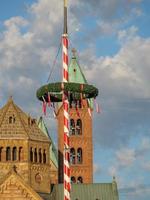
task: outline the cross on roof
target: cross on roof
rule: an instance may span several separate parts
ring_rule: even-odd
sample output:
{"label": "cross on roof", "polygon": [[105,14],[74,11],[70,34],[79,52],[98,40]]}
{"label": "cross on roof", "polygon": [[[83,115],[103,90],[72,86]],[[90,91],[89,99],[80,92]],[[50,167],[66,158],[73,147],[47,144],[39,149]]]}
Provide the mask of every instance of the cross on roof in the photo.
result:
{"label": "cross on roof", "polygon": [[77,52],[75,48],[73,48],[72,51],[73,57],[76,57],[76,52]]}

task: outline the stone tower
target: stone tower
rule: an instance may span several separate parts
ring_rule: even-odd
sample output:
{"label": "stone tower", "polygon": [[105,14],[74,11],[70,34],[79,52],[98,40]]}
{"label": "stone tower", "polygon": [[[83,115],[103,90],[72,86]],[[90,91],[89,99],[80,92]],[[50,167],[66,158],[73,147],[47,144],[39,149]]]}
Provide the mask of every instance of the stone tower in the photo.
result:
{"label": "stone tower", "polygon": [[[74,102],[72,101],[70,104],[69,114],[70,116],[70,160],[71,178],[71,182],[74,183],[92,183],[93,181],[93,155],[92,132],[92,120],[90,114],[91,110],[92,111],[91,107],[90,102],[88,103],[87,101],[83,100],[82,102],[78,101]],[[58,151],[59,160],[58,158],[59,164],[59,171],[58,175],[59,179],[59,183],[63,183],[63,147],[64,149],[63,140],[63,109],[61,106],[57,113],[58,127],[58,147],[59,153]],[[69,82],[74,82],[84,84],[88,83],[87,82],[82,71],[80,67],[77,59],[75,50],[73,48],[73,54],[69,67]]]}
{"label": "stone tower", "polygon": [[[48,137],[39,129],[36,123],[36,120],[27,115],[13,102],[12,98],[10,98],[4,107],[0,109],[0,181],[4,179],[11,170],[14,167],[17,174],[23,181],[37,192],[50,192],[50,156],[49,152],[50,146],[50,141]],[[0,194],[0,198],[2,198],[2,194]]]}

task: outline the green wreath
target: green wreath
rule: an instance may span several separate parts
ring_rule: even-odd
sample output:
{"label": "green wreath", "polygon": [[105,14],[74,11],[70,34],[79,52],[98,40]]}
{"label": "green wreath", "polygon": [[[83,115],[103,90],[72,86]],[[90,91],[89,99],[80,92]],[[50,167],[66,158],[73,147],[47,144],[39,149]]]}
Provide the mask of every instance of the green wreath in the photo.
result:
{"label": "green wreath", "polygon": [[76,83],[70,82],[58,82],[54,83],[50,83],[39,88],[37,91],[36,95],[39,100],[43,101],[43,99],[48,102],[48,93],[50,96],[51,102],[61,102],[62,100],[62,95],[63,91],[68,93],[68,96],[69,100],[80,100],[81,98],[85,99],[94,98],[98,95],[98,89],[95,87],[91,85],[85,84]]}

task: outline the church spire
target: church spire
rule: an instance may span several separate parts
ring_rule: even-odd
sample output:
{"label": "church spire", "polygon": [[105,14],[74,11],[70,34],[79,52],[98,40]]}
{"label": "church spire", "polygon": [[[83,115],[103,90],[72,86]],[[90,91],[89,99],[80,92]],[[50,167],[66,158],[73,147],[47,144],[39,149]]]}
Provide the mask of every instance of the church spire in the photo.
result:
{"label": "church spire", "polygon": [[82,71],[78,62],[77,55],[76,56],[77,52],[75,48],[73,48],[72,51],[72,58],[70,62],[69,69],[69,82],[71,82],[85,84],[87,83],[87,81]]}

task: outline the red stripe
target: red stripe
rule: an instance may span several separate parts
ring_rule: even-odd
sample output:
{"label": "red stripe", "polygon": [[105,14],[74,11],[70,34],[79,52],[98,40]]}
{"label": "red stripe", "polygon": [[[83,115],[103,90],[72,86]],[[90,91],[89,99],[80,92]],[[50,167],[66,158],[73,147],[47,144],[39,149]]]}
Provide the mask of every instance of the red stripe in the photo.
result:
{"label": "red stripe", "polygon": [[63,40],[63,44],[67,49],[68,47],[68,37],[67,39],[64,35],[62,39]]}
{"label": "red stripe", "polygon": [[[64,117],[64,125],[65,125],[67,129],[69,129],[69,123],[68,119]],[[68,131],[69,131],[70,130],[68,130]]]}
{"label": "red stripe", "polygon": [[69,75],[68,77],[68,72],[64,70],[64,76],[65,80],[69,80],[68,79]]}
{"label": "red stripe", "polygon": [[67,64],[68,66],[68,54],[67,56],[64,52],[63,55],[63,62]]}
{"label": "red stripe", "polygon": [[69,146],[69,138],[65,132],[64,135],[64,143],[68,145],[66,146]]}

